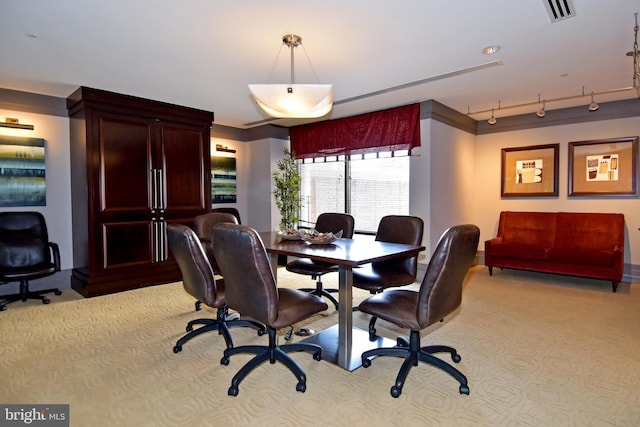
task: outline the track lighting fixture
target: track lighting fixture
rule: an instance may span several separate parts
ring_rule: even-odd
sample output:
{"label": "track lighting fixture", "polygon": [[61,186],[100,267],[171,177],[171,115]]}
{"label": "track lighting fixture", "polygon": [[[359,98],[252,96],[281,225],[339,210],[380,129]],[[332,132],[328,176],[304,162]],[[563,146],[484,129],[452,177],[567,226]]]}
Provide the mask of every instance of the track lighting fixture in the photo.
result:
{"label": "track lighting fixture", "polygon": [[[547,98],[541,101],[539,93],[537,101],[528,102],[501,107],[499,103],[498,109],[507,109],[529,107],[536,105],[542,104],[542,108],[536,111],[536,116],[543,119],[546,115],[546,102],[553,102],[566,101],[590,96],[591,98],[588,108],[588,112],[594,112],[599,110],[599,105],[595,101],[595,95],[605,95],[634,90],[640,95],[640,50],[638,47],[638,33],[640,29],[638,25],[638,13],[635,13],[634,40],[633,50],[625,55],[633,57],[633,79],[632,86],[621,88],[597,92],[593,91],[589,93],[585,93],[584,86],[582,88],[582,93],[577,95],[573,95],[555,98]],[[467,116],[471,116],[491,112],[491,116],[488,120],[488,124],[492,125],[496,124],[496,119],[494,115],[494,108],[475,111],[469,111],[469,107],[467,107]]]}
{"label": "track lighting fixture", "polygon": [[594,112],[598,110],[599,109],[599,105],[594,101],[594,92],[591,92],[591,102],[589,105],[588,109],[590,112]]}

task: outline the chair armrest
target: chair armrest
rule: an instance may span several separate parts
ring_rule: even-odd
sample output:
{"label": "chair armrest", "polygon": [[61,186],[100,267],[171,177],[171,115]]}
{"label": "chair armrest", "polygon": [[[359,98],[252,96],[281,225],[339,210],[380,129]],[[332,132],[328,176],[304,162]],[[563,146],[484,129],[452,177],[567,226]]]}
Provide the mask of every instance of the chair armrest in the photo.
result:
{"label": "chair armrest", "polygon": [[61,270],[60,256],[59,247],[57,243],[52,242],[48,242],[47,245],[49,248],[51,252],[55,267],[56,272]]}

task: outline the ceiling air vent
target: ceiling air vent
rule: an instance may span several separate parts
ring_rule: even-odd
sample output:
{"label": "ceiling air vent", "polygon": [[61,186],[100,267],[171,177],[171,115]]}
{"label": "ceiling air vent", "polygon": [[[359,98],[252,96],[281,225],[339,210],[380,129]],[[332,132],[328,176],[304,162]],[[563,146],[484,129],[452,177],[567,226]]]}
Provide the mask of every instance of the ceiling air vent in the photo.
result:
{"label": "ceiling air vent", "polygon": [[544,5],[549,15],[550,19],[552,23],[556,22],[573,17],[576,15],[575,9],[573,4],[573,0],[543,0]]}

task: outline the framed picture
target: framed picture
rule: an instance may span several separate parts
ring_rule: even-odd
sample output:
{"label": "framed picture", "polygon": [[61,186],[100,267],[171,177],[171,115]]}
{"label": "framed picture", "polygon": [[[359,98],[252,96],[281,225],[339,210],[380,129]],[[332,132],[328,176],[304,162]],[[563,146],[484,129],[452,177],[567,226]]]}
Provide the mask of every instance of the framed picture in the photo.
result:
{"label": "framed picture", "polygon": [[501,197],[558,197],[558,178],[559,144],[542,145],[502,149],[501,175],[502,173],[501,192]]}
{"label": "framed picture", "polygon": [[45,139],[36,138],[5,136],[0,136],[0,207],[42,206],[46,206],[45,163]]}
{"label": "framed picture", "polygon": [[236,203],[237,186],[236,181],[236,159],[233,157],[211,156],[211,193],[212,204],[219,203]]}
{"label": "framed picture", "polygon": [[638,197],[637,181],[638,176],[638,136],[601,140],[570,142],[568,146],[569,153],[568,182],[568,195],[573,197],[578,196],[603,196],[626,197]]}

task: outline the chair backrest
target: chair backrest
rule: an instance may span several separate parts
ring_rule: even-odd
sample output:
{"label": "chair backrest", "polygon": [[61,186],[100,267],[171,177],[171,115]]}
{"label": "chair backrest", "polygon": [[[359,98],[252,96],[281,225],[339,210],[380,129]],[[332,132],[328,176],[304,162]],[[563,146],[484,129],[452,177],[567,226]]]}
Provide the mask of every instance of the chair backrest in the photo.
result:
{"label": "chair backrest", "polygon": [[228,222],[236,224],[239,224],[237,217],[231,213],[223,212],[211,212],[196,216],[193,221],[195,231],[200,239],[209,240],[211,239],[211,231],[214,225],[221,222]]}
{"label": "chair backrest", "polygon": [[199,239],[194,230],[184,225],[171,223],[167,225],[167,233],[169,248],[181,271],[183,286],[186,292],[199,301],[211,307],[220,307],[224,305],[224,293],[222,287],[218,288],[212,267],[206,255]]}
{"label": "chair backrest", "polygon": [[226,300],[229,307],[256,321],[272,327],[278,316],[278,294],[277,287],[269,259],[260,236],[250,226],[221,223],[214,227],[212,233],[215,242],[214,249],[214,254],[221,268],[225,272]]}
{"label": "chair backrest", "polygon": [[419,298],[417,306],[417,318],[421,329],[442,319],[453,311],[460,305],[462,296],[462,286],[465,276],[472,265],[477,251],[480,233],[480,229],[476,225],[466,224],[451,227],[443,233],[431,258],[419,291]]}
{"label": "chair backrest", "polygon": [[[415,245],[420,245],[422,241],[424,227],[424,223],[422,219],[414,216],[396,215],[390,215],[384,217],[380,220],[375,240],[379,241]],[[391,269],[395,271],[399,271],[416,276],[417,274],[417,255],[411,257],[394,259],[372,264],[377,268]]]}
{"label": "chair backrest", "polygon": [[51,263],[51,253],[48,246],[48,234],[45,220],[42,214],[38,212],[0,212],[0,267],[5,268],[30,267],[47,263]]}
{"label": "chair backrest", "polygon": [[314,228],[318,231],[323,233],[330,232],[335,234],[342,230],[342,238],[352,238],[354,230],[354,219],[352,215],[341,213],[322,213],[317,218],[316,223]]}
{"label": "chair backrest", "polygon": [[221,273],[221,270],[213,253],[213,244],[211,240],[211,231],[214,225],[221,222],[228,222],[236,224],[239,223],[237,219],[232,213],[215,212],[211,212],[196,216],[193,222],[195,231],[200,239],[208,259],[215,273]]}
{"label": "chair backrest", "polygon": [[223,207],[219,208],[216,208],[212,209],[212,212],[228,213],[233,215],[236,217],[238,225],[239,224],[241,224],[241,220],[239,212],[236,208],[230,207]]}

